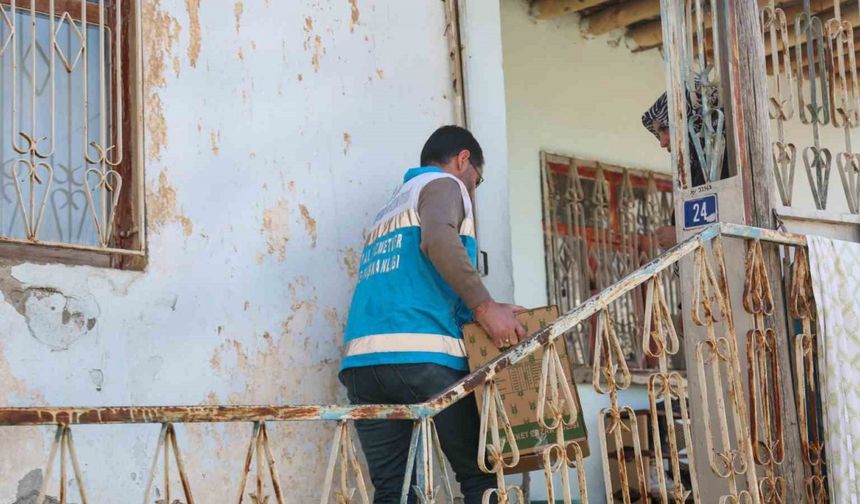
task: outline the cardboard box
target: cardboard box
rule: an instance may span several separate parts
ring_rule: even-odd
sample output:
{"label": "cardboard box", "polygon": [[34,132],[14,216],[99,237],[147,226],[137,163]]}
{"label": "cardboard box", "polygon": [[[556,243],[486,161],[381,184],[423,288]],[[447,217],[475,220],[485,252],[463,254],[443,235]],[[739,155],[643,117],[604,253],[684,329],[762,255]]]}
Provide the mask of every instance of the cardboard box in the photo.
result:
{"label": "cardboard box", "polygon": [[[555,442],[555,433],[545,431],[537,421],[537,406],[542,368],[543,349],[533,353],[514,366],[500,372],[495,379],[514,433],[520,453],[520,463],[515,467],[505,471],[510,474],[539,470],[543,468],[542,448]],[[502,353],[477,323],[464,325],[463,332],[470,370],[474,371]],[[580,447],[584,457],[589,455],[587,436],[577,389],[572,380],[573,375],[567,355],[565,342],[559,338],[555,344],[580,414],[573,428],[564,430],[565,441],[576,441]],[[558,318],[558,307],[552,306],[530,310],[517,316],[530,336]],[[479,412],[483,400],[481,387],[475,391]],[[502,453],[508,460],[510,454],[508,450]]]}

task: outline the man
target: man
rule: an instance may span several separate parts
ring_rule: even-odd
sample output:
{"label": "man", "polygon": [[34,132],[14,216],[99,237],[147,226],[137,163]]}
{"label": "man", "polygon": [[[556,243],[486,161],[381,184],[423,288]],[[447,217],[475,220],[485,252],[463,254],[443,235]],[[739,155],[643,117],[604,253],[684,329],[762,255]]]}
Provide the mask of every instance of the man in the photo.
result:
{"label": "man", "polygon": [[[518,308],[493,301],[476,270],[477,248],[471,195],[483,180],[483,150],[469,131],[455,126],[443,126],[430,135],[421,153],[420,167],[407,170],[403,184],[376,216],[362,255],[358,281],[349,314],[345,335],[346,351],[339,377],[352,404],[406,404],[426,401],[469,373],[461,331],[461,325],[476,319],[500,348],[515,344],[526,334],[513,315]],[[469,395],[434,418],[441,446],[455,473],[467,504],[479,504],[486,489],[495,486],[495,476],[484,474],[478,467],[479,421],[474,397]],[[375,489],[375,503],[399,503],[413,424],[409,421],[372,420],[355,422]]]}
{"label": "man", "polygon": [[[671,153],[671,146],[667,95],[665,91],[642,116],[641,120],[644,127],[656,137],[660,143],[660,147]],[[701,159],[704,155],[697,152],[696,143],[692,136],[688,134],[690,159],[691,187],[699,187],[706,183],[706,178]],[[696,90],[692,95],[697,98],[692,100],[690,92],[686,93],[688,117],[693,118],[692,127],[697,134],[701,134],[703,122],[702,118],[703,114],[701,85],[696,80]],[[664,226],[655,230],[658,245],[663,249],[668,249],[677,243],[674,226]],[[723,147],[717,149],[718,161],[721,165],[720,179],[728,178],[729,174],[728,163],[728,156],[724,155],[724,146],[725,142],[723,136],[722,143]],[[712,112],[717,111],[722,112],[718,105],[717,96],[715,92],[707,93]]]}

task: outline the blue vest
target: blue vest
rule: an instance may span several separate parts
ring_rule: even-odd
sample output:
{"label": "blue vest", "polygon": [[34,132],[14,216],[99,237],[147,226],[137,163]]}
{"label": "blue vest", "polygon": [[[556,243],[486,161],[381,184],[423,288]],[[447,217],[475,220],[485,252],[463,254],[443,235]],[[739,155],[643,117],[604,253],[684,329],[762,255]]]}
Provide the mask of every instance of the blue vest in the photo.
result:
{"label": "blue vest", "polygon": [[345,332],[346,351],[341,369],[384,364],[433,363],[459,370],[469,370],[460,326],[472,320],[472,313],[421,251],[421,234],[418,207],[420,192],[427,183],[443,178],[450,178],[458,182],[462,194],[465,216],[459,232],[461,240],[474,266],[477,257],[474,220],[471,199],[465,186],[456,178],[434,166],[408,169],[402,185],[375,218],[361,257],[358,282],[352,300]]}

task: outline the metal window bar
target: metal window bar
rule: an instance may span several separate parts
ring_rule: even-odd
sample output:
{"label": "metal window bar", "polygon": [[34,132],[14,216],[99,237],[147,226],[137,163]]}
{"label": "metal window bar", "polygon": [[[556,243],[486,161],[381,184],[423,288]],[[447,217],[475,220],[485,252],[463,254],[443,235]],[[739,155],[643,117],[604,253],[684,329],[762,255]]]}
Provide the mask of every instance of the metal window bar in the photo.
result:
{"label": "metal window bar", "polygon": [[[101,407],[91,408],[57,407],[0,408],[0,426],[56,426],[58,432],[47,461],[50,472],[60,448],[60,479],[65,478],[67,457],[71,462],[83,503],[85,499],[84,477],[70,434],[75,424],[161,424],[161,432],[146,491],[149,496],[162,459],[162,496],[176,484],[188,503],[193,502],[187,473],[173,424],[201,422],[246,422],[253,426],[235,501],[285,501],[266,431],[267,422],[312,421],[337,422],[320,502],[368,502],[367,484],[349,428],[351,422],[364,419],[411,420],[414,426],[410,461],[403,474],[417,473],[415,489],[423,502],[438,502],[442,495],[451,497],[451,488],[432,417],[481,387],[483,392],[480,457],[483,471],[496,475],[498,484],[484,498],[494,495],[503,503],[522,502],[522,489],[505,483],[503,470],[516,464],[518,448],[495,380],[497,373],[539,351],[544,351],[536,419],[544,430],[556,432],[556,442],[543,449],[543,466],[550,494],[570,504],[577,495],[581,502],[588,503],[587,484],[581,450],[575,442],[564,440],[563,430],[579,417],[569,378],[553,343],[577,326],[594,320],[598,326],[593,384],[596,392],[610,396],[610,406],[598,412],[599,432],[607,500],[625,502],[715,502],[714,497],[699,494],[694,466],[703,464],[724,480],[725,493],[719,502],[779,502],[763,490],[773,487],[769,469],[758,479],[755,461],[766,447],[771,454],[780,429],[762,432],[756,430],[767,419],[766,406],[747,416],[747,399],[740,375],[741,364],[728,285],[731,280],[743,282],[754,317],[767,308],[767,285],[755,259],[764,243],[788,246],[795,250],[790,299],[792,315],[802,321],[803,332],[796,341],[805,346],[813,315],[803,236],[736,225],[716,224],[669,250],[602,290],[523,342],[424,403],[407,405],[373,405]],[[710,391],[699,398],[720,414],[718,424],[707,423],[703,431],[694,432],[684,378],[668,368],[669,357],[680,348],[661,276],[686,257],[695,262],[693,320],[709,334],[698,346],[695,368]],[[631,384],[631,374],[621,347],[611,306],[638,289],[645,289],[641,347],[660,362],[648,377],[649,410],[643,415],[623,404],[618,393]],[[817,429],[811,429],[801,453],[783,455],[810,458],[807,486],[811,502],[826,501],[825,464]],[[796,393],[807,426],[819,426],[816,405],[815,369],[806,364],[809,353],[798,353],[797,378],[806,380]],[[753,265],[744,275],[730,276],[723,260],[723,237],[739,238],[748,243]],[[638,433],[640,421],[649,423],[654,437],[652,450],[634,435],[632,450],[622,449],[625,432]],[[708,441],[706,452],[693,451],[692,438],[703,435]],[[767,348],[749,353],[767,370]],[[54,480],[46,476],[37,504],[44,502]],[[672,419],[664,432],[657,428],[660,418]],[[651,463],[656,467],[656,483],[645,470]],[[250,495],[245,490],[253,468],[255,474]],[[510,446],[514,457],[505,461],[500,455]],[[560,473],[562,488],[557,488],[552,475]],[[65,503],[65,490],[60,490],[60,501]],[[576,488],[568,471],[575,471]],[[179,478],[172,479],[174,464]],[[620,479],[613,480],[614,466]]]}
{"label": "metal window bar", "polygon": [[[586,300],[594,292],[605,288],[647,262],[660,252],[655,232],[661,227],[672,226],[673,199],[669,177],[651,172],[641,172],[560,156],[543,154],[542,178],[545,182],[544,193],[545,237],[549,300],[560,307],[562,312],[570,310]],[[645,312],[645,290],[639,289],[631,292],[611,308],[625,359],[634,370],[658,367],[657,357],[648,355],[642,344],[642,318]],[[593,325],[582,325],[572,330],[567,343],[572,347],[571,358],[575,364],[589,366],[594,358],[595,331]],[[677,274],[668,274],[661,277],[673,320],[680,314],[680,293]],[[683,369],[683,362],[675,358],[669,365],[676,369]],[[593,174],[581,175],[580,167],[587,167]]]}
{"label": "metal window bar", "polygon": [[[860,214],[860,153],[855,152],[854,144],[860,119],[860,89],[855,42],[855,27],[860,21],[860,5],[838,0],[815,2],[804,0],[794,5],[784,6],[777,0],[769,0],[761,7],[761,26],[763,31],[767,66],[769,73],[769,114],[775,131],[772,146],[775,177],[782,205],[788,207],[796,203],[794,197],[795,165],[800,154],[806,173],[809,193],[816,210],[827,210],[830,201],[829,185],[832,168],[836,165],[848,209],[853,214]],[[787,140],[786,129],[799,124],[810,135],[805,145],[799,146]],[[828,127],[841,131],[843,138],[843,146],[825,145],[821,135]]]}
{"label": "metal window bar", "polygon": [[[140,197],[138,188],[125,186],[119,167],[129,158],[123,123],[127,114],[125,98],[124,65],[139,59],[139,53],[130,58],[124,52],[124,18],[130,13],[139,14],[135,0],[1,0],[0,5],[0,155],[0,242],[38,244],[62,248],[125,255],[141,255],[143,250],[126,250],[114,244],[120,198]],[[139,52],[139,45],[132,41],[130,46]]]}

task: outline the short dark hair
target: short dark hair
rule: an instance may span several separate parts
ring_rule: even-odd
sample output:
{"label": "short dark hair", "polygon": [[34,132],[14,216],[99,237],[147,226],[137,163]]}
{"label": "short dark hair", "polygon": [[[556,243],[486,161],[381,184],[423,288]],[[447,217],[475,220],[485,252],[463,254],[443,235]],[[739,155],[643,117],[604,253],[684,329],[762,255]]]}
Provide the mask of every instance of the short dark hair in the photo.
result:
{"label": "short dark hair", "polygon": [[451,125],[445,125],[433,132],[426,142],[421,152],[420,161],[421,166],[436,165],[443,166],[463,150],[469,151],[471,160],[474,165],[479,167],[484,165],[483,150],[470,131],[462,127]]}

